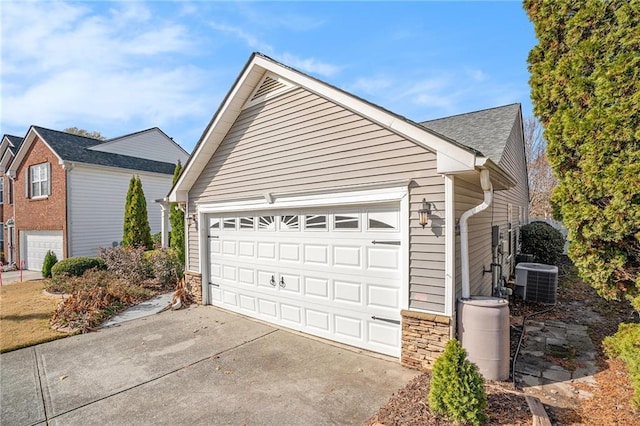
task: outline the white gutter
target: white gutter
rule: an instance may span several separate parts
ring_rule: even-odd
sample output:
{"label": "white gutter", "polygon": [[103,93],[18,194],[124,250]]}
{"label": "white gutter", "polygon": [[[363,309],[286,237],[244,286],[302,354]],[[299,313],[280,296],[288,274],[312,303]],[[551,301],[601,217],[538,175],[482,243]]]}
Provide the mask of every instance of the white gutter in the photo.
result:
{"label": "white gutter", "polygon": [[461,295],[462,299],[466,299],[470,298],[469,267],[468,233],[467,221],[470,217],[481,212],[489,207],[492,201],[493,193],[493,188],[490,179],[490,173],[486,168],[480,171],[480,180],[481,186],[484,192],[484,199],[483,203],[463,213],[460,219],[460,231],[461,253],[462,293]]}

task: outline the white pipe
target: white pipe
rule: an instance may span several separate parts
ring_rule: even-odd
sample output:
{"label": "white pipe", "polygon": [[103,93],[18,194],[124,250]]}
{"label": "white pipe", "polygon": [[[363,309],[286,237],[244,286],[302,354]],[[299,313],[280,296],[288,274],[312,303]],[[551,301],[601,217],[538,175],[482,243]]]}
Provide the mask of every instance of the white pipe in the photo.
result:
{"label": "white pipe", "polygon": [[462,286],[462,299],[466,299],[470,298],[469,267],[468,232],[467,222],[470,217],[488,208],[492,202],[493,190],[490,180],[489,172],[486,168],[480,171],[480,178],[481,186],[484,192],[484,198],[483,203],[463,213],[460,219],[461,260]]}

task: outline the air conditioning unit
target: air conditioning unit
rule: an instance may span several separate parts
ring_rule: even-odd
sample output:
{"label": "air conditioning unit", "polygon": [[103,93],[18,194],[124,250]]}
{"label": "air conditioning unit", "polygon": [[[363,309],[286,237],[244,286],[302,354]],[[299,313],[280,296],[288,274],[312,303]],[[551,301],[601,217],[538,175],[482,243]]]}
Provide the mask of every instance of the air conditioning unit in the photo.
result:
{"label": "air conditioning unit", "polygon": [[519,263],[516,267],[516,294],[526,301],[550,304],[556,303],[558,276],[558,269],[556,266],[537,263]]}

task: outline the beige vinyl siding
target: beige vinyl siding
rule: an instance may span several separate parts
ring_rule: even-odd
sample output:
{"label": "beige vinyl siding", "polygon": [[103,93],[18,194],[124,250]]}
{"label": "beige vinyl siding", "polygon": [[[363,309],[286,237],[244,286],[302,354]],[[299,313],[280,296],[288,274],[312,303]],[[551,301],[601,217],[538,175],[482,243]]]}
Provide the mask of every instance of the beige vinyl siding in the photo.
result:
{"label": "beige vinyl siding", "polygon": [[[187,264],[186,269],[193,272],[200,272],[198,253],[198,232],[199,226],[206,226],[205,224],[199,225],[197,230],[195,225],[189,223],[188,219],[185,223],[187,238],[185,242],[187,245],[187,251],[185,255]],[[190,214],[196,210],[191,205],[188,213]]]}
{"label": "beige vinyl siding", "polygon": [[[468,221],[469,253],[469,279],[471,295],[491,295],[491,273],[482,274],[483,267],[489,268],[491,261],[491,241],[492,209],[490,206],[488,209],[473,216]],[[477,175],[474,179],[459,177],[455,178],[455,192],[456,220],[458,220],[464,212],[478,205],[483,202],[483,195]],[[456,236],[456,297],[460,297],[461,287],[460,235]]]}
{"label": "beige vinyl siding", "polygon": [[[522,124],[519,117],[515,122],[501,160],[499,164],[502,168],[509,172],[517,182],[516,186],[506,191],[497,191],[495,197],[495,211],[498,212],[499,224],[506,237],[508,229],[509,216],[508,218],[509,203],[512,207],[512,217],[511,217],[513,233],[512,238],[512,244],[514,256],[517,251],[517,244],[519,227],[528,222],[528,212],[529,198],[527,180],[526,160],[525,156],[524,147],[522,143],[523,137]],[[505,261],[503,267],[505,271],[505,275],[512,275],[515,264],[515,257],[510,264]],[[520,223],[518,212],[519,205],[523,210],[524,223]]]}
{"label": "beige vinyl siding", "polygon": [[[189,192],[189,211],[195,211],[195,204],[228,201],[263,197],[265,193],[303,192],[351,185],[400,180],[415,180],[410,189],[410,307],[444,313],[444,180],[436,171],[436,155],[393,132],[315,94],[298,88],[242,111],[213,156]],[[418,223],[418,210],[424,197],[437,205],[436,214],[443,219],[434,220],[434,226],[423,229]],[[189,234],[189,270],[200,270],[196,231],[192,227]]]}
{"label": "beige vinyl siding", "polygon": [[[491,273],[482,274],[483,267],[488,270],[492,260],[491,251],[491,225],[498,225],[506,240],[508,231],[508,205],[512,204],[512,224],[515,233],[519,231],[517,227],[521,225],[518,216],[518,206],[522,207],[525,224],[528,219],[528,191],[526,167],[524,152],[521,120],[519,115],[512,129],[499,165],[511,174],[517,183],[514,187],[507,190],[495,191],[492,204],[488,209],[470,218],[469,223],[470,283],[472,295],[491,295]],[[481,203],[483,199],[481,188],[477,179],[456,178],[455,196],[457,220],[467,210]],[[456,240],[456,293],[459,298],[461,289],[460,256],[459,236]],[[505,256],[503,264],[503,273],[508,277],[512,272]],[[514,252],[518,249],[514,245]]]}

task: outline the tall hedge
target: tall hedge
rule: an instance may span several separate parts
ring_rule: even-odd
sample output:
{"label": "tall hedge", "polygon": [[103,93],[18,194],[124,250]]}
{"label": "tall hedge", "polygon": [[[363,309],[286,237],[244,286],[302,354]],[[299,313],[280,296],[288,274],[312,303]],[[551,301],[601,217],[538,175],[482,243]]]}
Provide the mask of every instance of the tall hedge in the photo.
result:
{"label": "tall hedge", "polygon": [[640,311],[640,15],[640,0],[578,0],[574,1],[524,0],[524,7],[534,25],[538,43],[529,54],[530,83],[534,112],[546,128],[545,137],[548,142],[548,159],[559,182],[553,194],[554,214],[569,230],[569,255],[574,262],[582,279],[589,283],[606,299],[616,299],[626,295]]}
{"label": "tall hedge", "polygon": [[[179,208],[178,203],[171,203],[170,210],[170,221],[171,227],[170,242],[170,246],[176,254],[183,266],[185,262],[185,223],[184,212]],[[179,177],[182,170],[182,165],[179,160],[174,171],[173,184],[175,184]]]}
{"label": "tall hedge", "polygon": [[152,250],[153,246],[148,218],[147,205],[141,181],[139,177],[135,175],[131,178],[126,198],[124,218],[122,245],[126,247],[144,247]]}

